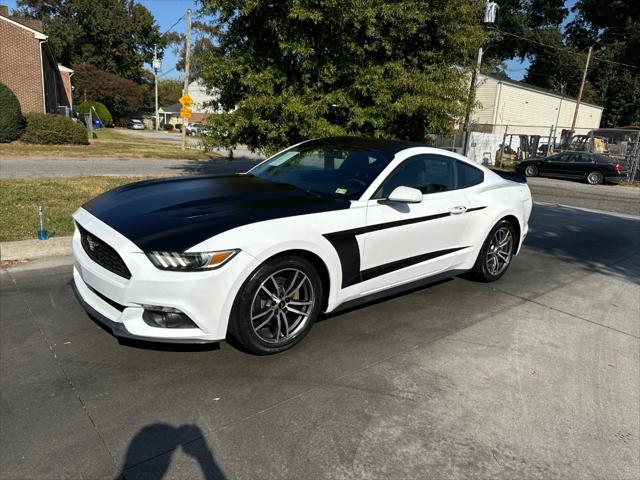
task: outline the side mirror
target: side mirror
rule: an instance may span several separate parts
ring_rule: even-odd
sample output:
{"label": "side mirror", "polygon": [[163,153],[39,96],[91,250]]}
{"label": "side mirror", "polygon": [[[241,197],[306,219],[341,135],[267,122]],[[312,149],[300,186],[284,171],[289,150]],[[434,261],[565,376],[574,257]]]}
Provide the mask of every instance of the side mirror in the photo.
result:
{"label": "side mirror", "polygon": [[403,186],[399,186],[394,189],[389,196],[388,199],[389,202],[406,203],[420,203],[423,199],[423,195],[421,191],[417,189],[409,187]]}

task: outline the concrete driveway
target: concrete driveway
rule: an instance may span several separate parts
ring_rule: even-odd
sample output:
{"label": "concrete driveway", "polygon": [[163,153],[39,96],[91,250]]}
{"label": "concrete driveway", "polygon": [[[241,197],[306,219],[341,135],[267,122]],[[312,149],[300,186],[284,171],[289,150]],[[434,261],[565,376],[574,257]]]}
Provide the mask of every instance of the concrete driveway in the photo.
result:
{"label": "concrete driveway", "polygon": [[3,479],[44,478],[172,478],[298,478],[597,479],[637,479],[640,475],[640,220],[536,204],[527,245],[503,279],[493,284],[481,284],[458,278],[321,320],[302,344],[290,352],[270,357],[249,356],[224,343],[218,348],[175,348],[142,344],[121,344],[90,320],[72,297],[70,266],[38,271],[1,272],[1,470]]}

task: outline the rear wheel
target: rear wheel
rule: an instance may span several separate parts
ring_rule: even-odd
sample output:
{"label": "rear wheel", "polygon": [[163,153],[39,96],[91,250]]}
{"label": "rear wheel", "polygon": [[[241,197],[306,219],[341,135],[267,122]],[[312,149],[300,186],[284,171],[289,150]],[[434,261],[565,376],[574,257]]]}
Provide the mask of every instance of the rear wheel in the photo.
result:
{"label": "rear wheel", "polygon": [[534,165],[530,165],[525,168],[525,175],[528,177],[535,177],[539,175],[538,168]]}
{"label": "rear wheel", "polygon": [[588,173],[586,178],[588,183],[592,185],[597,185],[602,184],[604,180],[604,176],[603,175],[600,171],[595,170]]}
{"label": "rear wheel", "polygon": [[263,355],[277,353],[290,348],[302,340],[311,328],[321,311],[322,293],[322,286],[318,272],[312,264],[302,257],[281,257],[266,262],[257,269],[244,284],[236,299],[231,317],[230,334],[243,348],[252,353]]}
{"label": "rear wheel", "polygon": [[475,264],[470,274],[471,277],[482,282],[492,282],[498,280],[507,270],[511,262],[517,241],[513,226],[508,220],[502,220],[496,224],[487,237],[480,251]]}

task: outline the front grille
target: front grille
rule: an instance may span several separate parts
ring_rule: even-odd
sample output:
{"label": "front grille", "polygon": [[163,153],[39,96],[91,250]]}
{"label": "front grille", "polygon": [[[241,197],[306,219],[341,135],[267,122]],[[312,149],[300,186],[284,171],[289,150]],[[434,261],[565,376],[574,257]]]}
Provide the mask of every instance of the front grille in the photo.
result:
{"label": "front grille", "polygon": [[81,243],[88,256],[95,262],[104,268],[118,275],[127,279],[131,279],[131,273],[122,259],[114,249],[79,225],[77,225],[81,236]]}

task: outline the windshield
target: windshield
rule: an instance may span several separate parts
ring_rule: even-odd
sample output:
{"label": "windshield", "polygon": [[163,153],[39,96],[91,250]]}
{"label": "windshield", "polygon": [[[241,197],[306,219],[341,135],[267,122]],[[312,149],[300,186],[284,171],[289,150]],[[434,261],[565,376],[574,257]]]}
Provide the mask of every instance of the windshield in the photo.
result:
{"label": "windshield", "polygon": [[303,145],[286,150],[259,165],[250,171],[249,175],[277,183],[288,184],[313,193],[351,200],[358,199],[388,164],[392,160],[392,155],[380,151],[354,147],[337,146],[329,144],[319,145]]}

